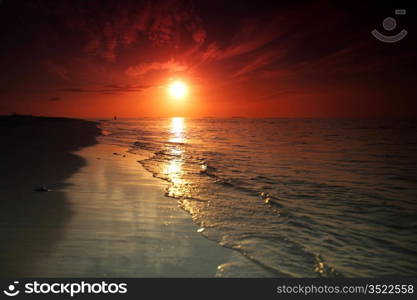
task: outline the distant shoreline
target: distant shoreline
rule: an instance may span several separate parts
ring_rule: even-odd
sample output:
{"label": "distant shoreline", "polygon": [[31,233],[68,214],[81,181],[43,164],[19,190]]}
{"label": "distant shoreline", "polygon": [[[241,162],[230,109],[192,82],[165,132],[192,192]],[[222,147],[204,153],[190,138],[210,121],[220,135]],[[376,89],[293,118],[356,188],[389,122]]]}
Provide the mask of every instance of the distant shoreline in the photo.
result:
{"label": "distant shoreline", "polygon": [[35,125],[40,124],[46,122],[85,122],[95,124],[99,124],[98,122],[90,121],[86,119],[82,118],[57,117],[40,116],[15,114],[8,115],[0,115],[0,126],[7,126],[30,125]]}

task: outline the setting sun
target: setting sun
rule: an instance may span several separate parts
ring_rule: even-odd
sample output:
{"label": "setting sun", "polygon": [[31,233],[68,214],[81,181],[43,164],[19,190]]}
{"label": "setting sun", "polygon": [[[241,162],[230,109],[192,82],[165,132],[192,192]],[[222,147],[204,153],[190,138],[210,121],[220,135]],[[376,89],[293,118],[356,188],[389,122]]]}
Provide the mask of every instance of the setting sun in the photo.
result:
{"label": "setting sun", "polygon": [[169,95],[175,99],[181,99],[185,98],[188,92],[188,88],[186,84],[183,82],[179,81],[175,81],[168,86],[168,89]]}

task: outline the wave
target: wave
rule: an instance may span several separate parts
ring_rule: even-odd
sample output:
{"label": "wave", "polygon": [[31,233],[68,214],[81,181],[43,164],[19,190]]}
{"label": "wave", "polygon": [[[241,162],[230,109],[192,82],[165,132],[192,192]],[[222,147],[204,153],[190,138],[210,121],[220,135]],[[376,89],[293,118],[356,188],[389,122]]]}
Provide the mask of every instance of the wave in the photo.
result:
{"label": "wave", "polygon": [[[416,177],[413,167],[417,165],[416,145],[409,137],[412,133],[400,131],[395,135],[381,136],[377,126],[351,121],[338,122],[284,120],[209,120],[190,121],[181,128],[171,129],[168,120],[141,120],[134,124],[108,124],[106,129],[113,133],[105,137],[109,141],[123,143],[132,147],[132,152],[147,151],[151,154],[138,162],[154,176],[168,182],[165,195],[178,200],[180,205],[203,230],[201,234],[223,246],[235,249],[275,276],[316,277],[362,276],[415,275],[417,267],[411,263],[416,259],[413,238],[416,233],[415,209]],[[399,237],[403,244],[394,246]],[[387,151],[396,144],[395,152]],[[397,249],[401,249],[402,255],[398,255]]]}

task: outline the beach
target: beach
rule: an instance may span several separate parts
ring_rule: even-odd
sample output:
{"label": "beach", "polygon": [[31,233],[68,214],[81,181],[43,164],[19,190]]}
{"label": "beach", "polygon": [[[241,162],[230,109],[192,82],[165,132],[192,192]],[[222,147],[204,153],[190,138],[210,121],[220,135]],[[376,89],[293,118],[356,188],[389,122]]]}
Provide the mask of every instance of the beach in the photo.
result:
{"label": "beach", "polygon": [[140,157],[127,153],[125,148],[97,143],[96,138],[100,133],[94,122],[65,119],[39,119],[33,118],[16,125],[9,121],[3,122],[2,156],[1,189],[1,229],[0,276],[5,277],[200,277],[233,276],[229,271],[237,261],[239,266],[239,276],[262,276],[262,271],[237,253],[203,237],[189,215],[179,207],[176,200],[164,196],[165,182],[152,177],[137,161]]}
{"label": "beach", "polygon": [[160,118],[156,119],[85,120],[13,116],[0,118],[2,142],[0,189],[0,267],[0,277],[264,277],[371,277],[415,274],[415,189],[416,143],[411,137],[416,123],[362,120],[213,119]]}
{"label": "beach", "polygon": [[[92,145],[96,142],[95,138],[99,131],[94,123],[80,120],[52,118],[38,118],[27,116],[15,116],[0,118],[1,144],[2,152],[1,159],[0,186],[1,238],[0,271],[2,277],[21,276],[38,276],[38,271],[34,269],[34,264],[48,253],[63,236],[65,227],[72,215],[68,196],[62,191],[66,186],[65,180],[86,164],[82,158],[71,153],[82,147]],[[50,192],[38,192],[34,191],[44,186],[54,190]]]}

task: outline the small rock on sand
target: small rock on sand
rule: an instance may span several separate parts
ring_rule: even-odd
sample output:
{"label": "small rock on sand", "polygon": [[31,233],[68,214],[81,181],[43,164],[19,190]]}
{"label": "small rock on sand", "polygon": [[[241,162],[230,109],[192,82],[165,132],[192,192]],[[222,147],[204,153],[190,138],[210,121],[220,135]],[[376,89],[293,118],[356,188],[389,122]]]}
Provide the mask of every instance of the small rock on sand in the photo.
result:
{"label": "small rock on sand", "polygon": [[35,187],[34,191],[39,192],[48,192],[51,190],[49,189],[44,186],[41,186],[36,188]]}

